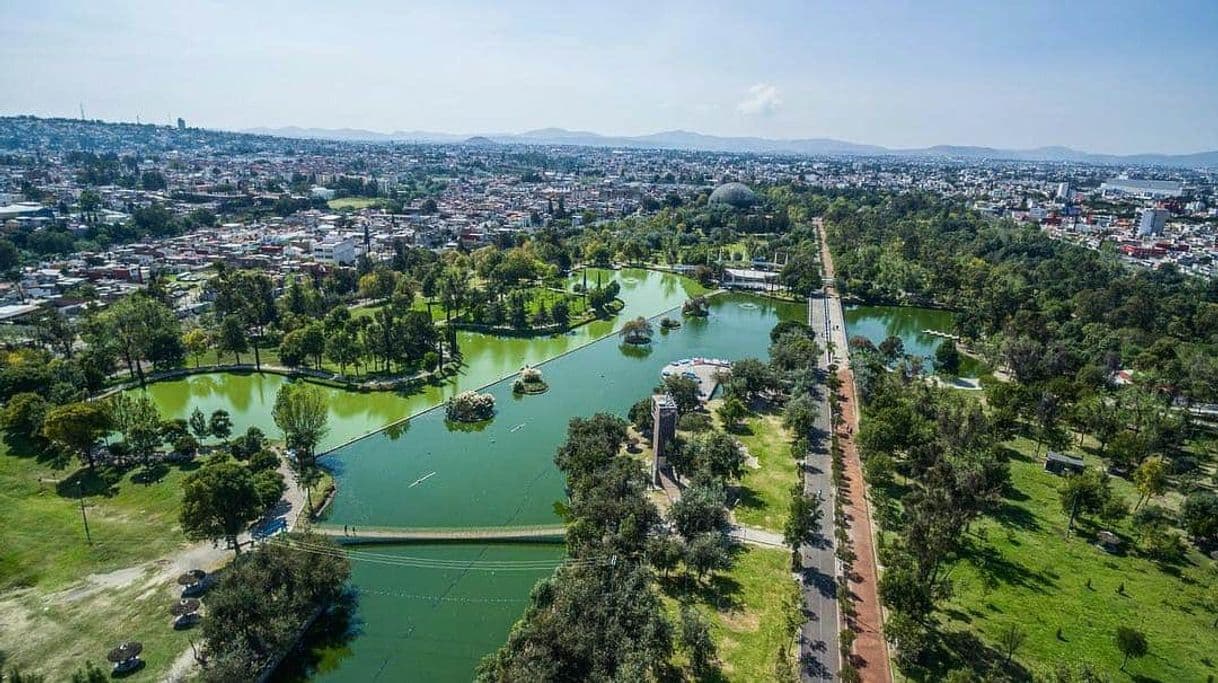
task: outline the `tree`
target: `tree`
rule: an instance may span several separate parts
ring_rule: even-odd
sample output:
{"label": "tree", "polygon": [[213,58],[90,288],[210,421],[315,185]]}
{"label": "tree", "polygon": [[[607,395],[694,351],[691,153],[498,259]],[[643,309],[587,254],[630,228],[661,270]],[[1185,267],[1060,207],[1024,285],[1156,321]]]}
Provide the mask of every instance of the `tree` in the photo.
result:
{"label": "tree", "polygon": [[195,407],[190,416],[188,424],[192,432],[198,440],[202,441],[210,436],[211,432],[206,415],[200,408]]}
{"label": "tree", "polygon": [[1009,665],[1015,654],[1023,644],[1027,637],[1026,632],[1017,624],[1011,624],[1000,632],[998,639],[1000,645],[1006,656],[1006,663]]}
{"label": "tree", "polygon": [[341,329],[331,335],[326,344],[326,354],[330,360],[339,366],[340,374],[345,374],[346,366],[357,361],[361,355],[357,337],[346,329]]}
{"label": "tree", "polygon": [[1068,476],[1058,489],[1062,508],[1069,516],[1068,531],[1073,531],[1075,518],[1081,513],[1100,513],[1111,498],[1111,490],[1107,475],[1099,469],[1089,468],[1078,474]]}
{"label": "tree", "polygon": [[200,364],[201,358],[206,354],[210,347],[210,338],[206,331],[201,328],[196,327],[185,332],[183,336],[183,344],[187,352],[194,360],[197,368]]}
{"label": "tree", "polygon": [[790,513],[784,525],[783,537],[785,543],[797,557],[801,546],[805,543],[810,542],[819,529],[820,522],[823,516],[822,502],[819,497],[812,497],[805,494],[802,483],[795,483],[790,490]]}
{"label": "tree", "polygon": [[948,339],[939,345],[935,352],[935,361],[936,369],[945,374],[950,375],[954,375],[958,373],[960,365],[960,354],[955,342],[950,339]]}
{"label": "tree", "polygon": [[1218,494],[1205,491],[1191,493],[1181,505],[1180,516],[1181,526],[1195,539],[1202,542],[1218,540]]}
{"label": "tree", "polygon": [[1123,660],[1120,670],[1124,671],[1129,659],[1137,659],[1146,655],[1149,651],[1148,641],[1143,633],[1135,629],[1120,625],[1116,630],[1115,637],[1116,646],[1123,656]]}
{"label": "tree", "polygon": [[109,413],[105,406],[97,402],[78,402],[55,407],[48,412],[44,421],[42,431],[44,436],[53,443],[65,449],[75,452],[92,470],[95,466],[93,447],[112,427]]}
{"label": "tree", "polygon": [[644,344],[650,342],[653,332],[653,328],[650,322],[641,316],[633,320],[628,321],[624,323],[619,333],[627,343],[636,344]]}
{"label": "tree", "polygon": [[228,352],[233,353],[236,363],[240,364],[240,354],[249,350],[249,344],[245,328],[241,320],[235,314],[223,317],[217,341],[217,347],[220,352]]}
{"label": "tree", "polygon": [[329,413],[325,398],[319,389],[307,383],[299,382],[282,385],[278,392],[272,414],[275,424],[281,431],[289,447],[297,450],[297,459],[308,467],[314,466],[314,448],[328,432],[328,421]]}
{"label": "tree", "polygon": [[1155,456],[1146,459],[1134,472],[1133,477],[1134,482],[1140,494],[1135,510],[1139,508],[1149,500],[1154,497],[1160,496],[1166,491],[1168,482],[1168,468],[1164,459],[1160,456]]}
{"label": "tree", "polygon": [[724,424],[724,428],[730,431],[734,431],[737,427],[739,422],[748,414],[748,409],[740,399],[734,396],[729,396],[723,401],[718,410],[718,415]]}
{"label": "tree", "polygon": [[86,341],[105,347],[114,347],[124,359],[131,374],[138,377],[142,387],[145,380],[142,363],[149,360],[155,365],[171,364],[181,361],[183,351],[181,343],[180,324],[174,312],[161,302],[144,293],[136,293],[118,300],[87,324],[85,331]]}
{"label": "tree", "polygon": [[640,400],[633,404],[628,414],[628,418],[638,432],[643,436],[647,438],[651,437],[654,428],[653,399],[649,396]]}
{"label": "tree", "polygon": [[697,609],[687,604],[682,604],[680,610],[679,638],[689,660],[691,668],[697,680],[705,680],[709,674],[716,658],[716,648],[710,632],[708,623]]}
{"label": "tree", "polygon": [[213,437],[223,442],[231,435],[233,424],[230,416],[228,412],[222,409],[218,409],[211,414],[208,423],[208,433]]}
{"label": "tree", "polygon": [[687,543],[685,561],[687,566],[699,580],[712,571],[730,568],[731,560],[728,537],[720,531],[701,534]]}
{"label": "tree", "polygon": [[37,440],[43,438],[42,429],[44,421],[51,406],[41,395],[31,392],[24,392],[13,395],[8,401],[0,414],[0,421],[5,429],[25,437]]}
{"label": "tree", "polygon": [[695,437],[686,446],[686,457],[692,467],[687,474],[697,473],[706,475],[720,483],[730,479],[739,479],[743,473],[745,457],[740,445],[733,437],[723,432],[715,431]]}
{"label": "tree", "polygon": [[114,429],[120,433],[131,453],[147,466],[151,464],[152,456],[163,441],[162,426],[159,413],[153,401],[145,394],[134,395],[125,393],[119,393],[107,399],[107,409],[110,414],[110,422]]}
{"label": "tree", "polygon": [[715,483],[705,483],[699,482],[685,489],[680,499],[673,503],[669,511],[669,517],[680,535],[689,541],[704,533],[723,529],[728,522],[725,504],[726,497],[722,486]]}
{"label": "tree", "polygon": [[691,378],[678,375],[671,375],[664,378],[662,384],[663,391],[669,394],[674,401],[680,414],[686,414],[697,410],[701,405],[701,399],[699,383]]}
{"label": "tree", "polygon": [[226,540],[239,555],[240,551],[238,536],[248,523],[256,519],[263,508],[254,477],[250,469],[227,458],[209,463],[187,476],[183,483],[184,491],[180,522],[187,537],[193,540]]}

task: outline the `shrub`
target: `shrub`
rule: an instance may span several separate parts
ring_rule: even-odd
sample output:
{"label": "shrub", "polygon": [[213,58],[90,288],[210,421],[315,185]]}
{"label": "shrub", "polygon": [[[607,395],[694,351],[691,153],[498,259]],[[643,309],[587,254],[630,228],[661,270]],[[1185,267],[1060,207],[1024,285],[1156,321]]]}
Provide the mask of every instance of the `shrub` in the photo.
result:
{"label": "shrub", "polygon": [[480,394],[474,391],[467,391],[450,398],[446,405],[446,416],[450,421],[475,422],[489,419],[494,416],[495,400],[492,394]]}
{"label": "shrub", "polygon": [[696,433],[702,433],[712,428],[712,421],[709,415],[702,413],[687,413],[679,417],[678,422],[678,429],[685,431]]}

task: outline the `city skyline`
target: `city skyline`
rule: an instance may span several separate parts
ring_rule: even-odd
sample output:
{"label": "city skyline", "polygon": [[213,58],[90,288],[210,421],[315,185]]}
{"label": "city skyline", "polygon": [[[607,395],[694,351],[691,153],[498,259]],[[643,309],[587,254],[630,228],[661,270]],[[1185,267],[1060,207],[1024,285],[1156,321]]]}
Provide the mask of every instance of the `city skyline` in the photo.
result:
{"label": "city skyline", "polygon": [[500,133],[555,127],[626,137],[679,129],[719,136],[755,136],[775,139],[826,138],[900,149],[952,144],[1017,149],[1059,145],[1100,154],[1189,153],[1218,149],[1218,91],[1211,75],[1218,71],[1218,50],[1208,38],[1218,27],[1218,10],[1201,2],[1177,2],[1164,9],[1127,3],[1079,4],[1066,9],[1040,2],[996,9],[945,3],[904,8],[885,3],[808,7],[780,2],[759,10],[687,5],[586,8],[530,3],[508,9],[465,3],[398,8],[380,3],[339,10],[314,5],[172,6],[140,4],[120,9],[61,2],[3,9],[1,83],[9,93],[3,113],[75,117],[82,103],[88,118],[169,123],[181,115],[192,125],[235,130],[259,127],[354,128],[371,130]]}

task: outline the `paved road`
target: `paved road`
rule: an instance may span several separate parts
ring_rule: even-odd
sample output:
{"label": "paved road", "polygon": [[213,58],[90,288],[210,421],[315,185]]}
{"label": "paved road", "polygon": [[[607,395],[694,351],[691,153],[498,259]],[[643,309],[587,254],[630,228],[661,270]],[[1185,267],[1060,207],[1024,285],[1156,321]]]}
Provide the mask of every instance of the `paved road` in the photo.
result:
{"label": "paved road", "polygon": [[[835,492],[831,480],[829,447],[830,443],[830,413],[826,393],[819,397],[815,433],[810,436],[810,452],[805,462],[805,495],[822,499],[822,516],[819,533],[814,543],[807,544],[801,549],[804,591],[804,605],[808,619],[801,628],[800,639],[802,681],[835,680],[840,666],[838,635],[840,631],[836,595],[836,558],[834,554],[833,503]],[[819,295],[809,299],[809,322],[823,348],[828,332],[825,299]],[[818,367],[825,372],[831,359],[827,350],[818,361]]]}

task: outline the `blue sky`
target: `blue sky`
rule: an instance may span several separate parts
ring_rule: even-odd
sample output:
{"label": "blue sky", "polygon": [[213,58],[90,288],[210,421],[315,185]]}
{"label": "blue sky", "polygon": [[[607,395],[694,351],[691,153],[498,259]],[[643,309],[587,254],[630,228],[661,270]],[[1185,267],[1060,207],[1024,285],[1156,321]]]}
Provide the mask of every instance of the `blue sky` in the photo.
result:
{"label": "blue sky", "polygon": [[1060,144],[1098,152],[1183,152],[1218,149],[1218,1],[896,2],[567,2],[372,1],[334,2],[251,0],[243,2],[9,0],[0,7],[0,112],[75,116],[82,100],[89,118],[166,122],[179,115],[195,125],[223,128],[288,125],[461,132],[517,132],[551,125],[620,135],[680,128],[713,134],[835,138],[898,147],[957,144],[1021,147]]}

